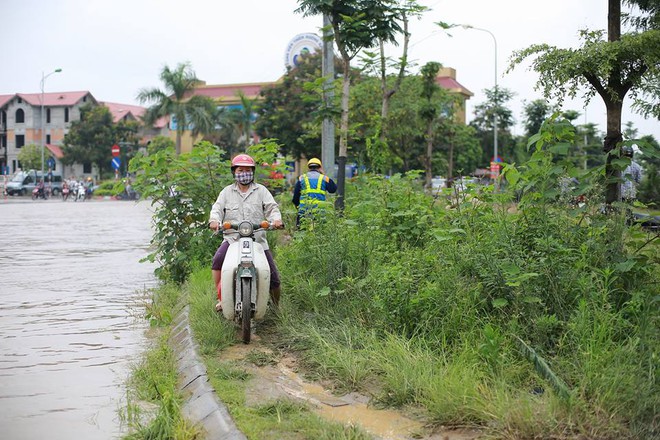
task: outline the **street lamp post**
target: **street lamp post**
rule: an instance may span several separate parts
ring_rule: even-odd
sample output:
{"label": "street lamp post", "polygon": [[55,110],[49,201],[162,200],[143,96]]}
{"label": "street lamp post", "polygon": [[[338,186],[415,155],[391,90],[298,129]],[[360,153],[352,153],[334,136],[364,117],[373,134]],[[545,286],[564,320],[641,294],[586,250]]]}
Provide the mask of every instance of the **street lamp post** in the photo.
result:
{"label": "street lamp post", "polygon": [[[490,31],[486,29],[476,27],[469,25],[461,25],[462,28],[467,29],[472,29],[485,32],[489,34],[493,38],[494,46],[494,73],[495,95],[495,107],[497,107],[498,86],[497,85],[497,41],[494,34]],[[493,113],[494,141],[494,154],[493,161],[497,162],[498,156],[498,125],[497,108],[494,108]]]}
{"label": "street lamp post", "polygon": [[47,78],[55,73],[59,73],[63,70],[59,68],[46,75],[45,76],[42,70],[42,78],[40,83],[41,97],[40,101],[41,107],[41,171],[41,178],[45,183],[44,164],[45,137],[45,129],[44,106],[44,89],[45,81]]}

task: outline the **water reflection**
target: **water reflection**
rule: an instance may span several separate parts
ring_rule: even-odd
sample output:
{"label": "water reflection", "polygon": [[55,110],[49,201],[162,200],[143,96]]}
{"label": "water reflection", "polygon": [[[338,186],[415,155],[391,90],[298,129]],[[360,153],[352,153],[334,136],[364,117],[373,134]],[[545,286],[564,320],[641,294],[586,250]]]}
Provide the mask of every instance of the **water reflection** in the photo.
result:
{"label": "water reflection", "polygon": [[74,204],[53,200],[36,202],[12,199],[0,202],[0,366],[0,424],[3,438],[15,440],[40,438],[47,435],[49,439],[107,439],[120,437],[120,423],[117,411],[123,404],[124,384],[132,363],[137,360],[146,343],[143,320],[133,318],[144,290],[155,285],[152,264],[138,263],[148,252],[151,213],[147,203],[96,201]]}

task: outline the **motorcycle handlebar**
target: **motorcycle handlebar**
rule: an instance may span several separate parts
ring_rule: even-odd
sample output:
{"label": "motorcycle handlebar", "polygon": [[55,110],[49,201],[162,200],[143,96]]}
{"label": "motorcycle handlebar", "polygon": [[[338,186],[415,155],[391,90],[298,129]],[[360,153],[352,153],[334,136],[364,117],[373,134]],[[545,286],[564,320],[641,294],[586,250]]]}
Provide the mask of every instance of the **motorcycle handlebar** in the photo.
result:
{"label": "motorcycle handlebar", "polygon": [[[253,231],[268,230],[284,229],[285,225],[283,223],[280,227],[276,227],[271,223],[267,221],[263,221],[260,223],[252,223]],[[229,229],[237,230],[242,222],[230,223],[232,222],[225,222],[221,224],[220,223],[217,232],[231,230]]]}

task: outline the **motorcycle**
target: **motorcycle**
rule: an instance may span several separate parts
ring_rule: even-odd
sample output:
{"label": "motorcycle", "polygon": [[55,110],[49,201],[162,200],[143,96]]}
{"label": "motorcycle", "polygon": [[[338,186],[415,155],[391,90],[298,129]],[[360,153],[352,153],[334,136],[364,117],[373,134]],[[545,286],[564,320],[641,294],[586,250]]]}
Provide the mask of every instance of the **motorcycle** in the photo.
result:
{"label": "motorcycle", "polygon": [[84,201],[86,197],[86,190],[83,184],[79,183],[76,188],[75,192],[74,193],[74,201],[78,201],[79,200]]}
{"label": "motorcycle", "polygon": [[62,190],[62,200],[66,202],[70,194],[70,190],[68,186],[69,185],[63,185]]}
{"label": "motorcycle", "polygon": [[33,189],[32,194],[32,200],[36,200],[40,198],[44,199],[42,200],[47,200],[48,196],[44,188],[42,186],[41,188],[37,186]]}
{"label": "motorcycle", "polygon": [[252,322],[263,319],[268,305],[270,294],[270,268],[262,245],[255,241],[255,232],[274,228],[266,221],[256,224],[246,221],[235,223],[224,222],[222,229],[226,232],[232,230],[239,233],[239,239],[229,246],[221,271],[221,290],[223,294],[221,299],[222,313],[225,318],[234,321],[241,330],[242,341],[246,344],[250,343]]}

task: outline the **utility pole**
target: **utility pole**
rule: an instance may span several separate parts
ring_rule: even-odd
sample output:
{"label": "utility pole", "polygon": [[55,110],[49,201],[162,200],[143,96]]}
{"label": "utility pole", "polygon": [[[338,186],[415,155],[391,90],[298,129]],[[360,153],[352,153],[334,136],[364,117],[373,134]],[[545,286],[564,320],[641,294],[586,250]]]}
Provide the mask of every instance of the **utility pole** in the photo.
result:
{"label": "utility pole", "polygon": [[45,137],[44,112],[44,93],[45,81],[47,78],[55,73],[59,73],[63,70],[59,68],[46,75],[45,76],[42,70],[42,78],[40,84],[41,94],[40,98],[41,110],[40,114],[41,114],[41,150],[41,178],[45,183],[44,166],[44,157],[45,143],[46,135]]}
{"label": "utility pole", "polygon": [[[324,105],[326,110],[332,107],[334,98],[334,55],[331,24],[328,15],[324,14],[323,19],[322,74],[325,79],[324,88]],[[326,113],[322,125],[322,161],[325,173],[331,177],[336,178],[334,170],[335,158],[335,145],[334,141],[335,135],[335,129],[334,122],[330,116]]]}

